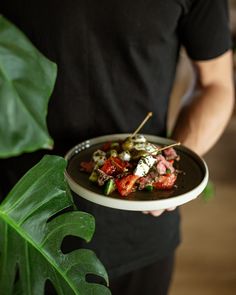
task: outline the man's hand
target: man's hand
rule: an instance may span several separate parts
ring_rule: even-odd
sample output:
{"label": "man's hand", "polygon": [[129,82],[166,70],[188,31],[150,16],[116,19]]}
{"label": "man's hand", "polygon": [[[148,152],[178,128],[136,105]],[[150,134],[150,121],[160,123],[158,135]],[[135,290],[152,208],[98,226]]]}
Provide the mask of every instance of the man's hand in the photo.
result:
{"label": "man's hand", "polygon": [[143,211],[144,214],[149,214],[155,217],[156,217],[160,216],[163,212],[168,211],[172,211],[176,209],[176,207],[172,207],[170,208],[161,210],[147,211]]}

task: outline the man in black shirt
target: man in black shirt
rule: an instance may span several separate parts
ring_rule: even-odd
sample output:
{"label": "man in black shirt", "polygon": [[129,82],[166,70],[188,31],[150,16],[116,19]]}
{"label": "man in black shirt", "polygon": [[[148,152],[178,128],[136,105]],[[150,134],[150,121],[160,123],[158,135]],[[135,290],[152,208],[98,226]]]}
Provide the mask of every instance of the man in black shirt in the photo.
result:
{"label": "man in black shirt", "polygon": [[[49,105],[48,122],[49,131],[55,141],[54,153],[64,155],[67,150],[80,141],[96,136],[113,133],[132,132],[150,109],[155,114],[145,127],[145,133],[166,136],[166,125],[169,97],[175,73],[180,47],[184,46],[195,67],[198,79],[198,92],[180,112],[172,137],[202,155],[210,149],[224,130],[233,108],[233,90],[231,66],[231,47],[227,13],[227,5],[225,0],[116,0],[78,0],[56,1],[25,0],[17,1],[9,0],[0,5],[0,12],[24,31],[39,50],[58,64],[59,71],[56,86]],[[94,214],[96,221],[96,231],[91,244],[77,244],[78,247],[89,247],[93,249],[104,264],[110,276],[113,294],[156,294],[161,295],[167,293],[173,262],[173,254],[179,242],[179,216],[178,209],[171,211],[155,211],[148,214],[110,209],[76,198],[79,209]],[[1,174],[2,190],[5,195],[22,174],[42,157],[43,152],[37,152],[12,159],[1,161]]]}

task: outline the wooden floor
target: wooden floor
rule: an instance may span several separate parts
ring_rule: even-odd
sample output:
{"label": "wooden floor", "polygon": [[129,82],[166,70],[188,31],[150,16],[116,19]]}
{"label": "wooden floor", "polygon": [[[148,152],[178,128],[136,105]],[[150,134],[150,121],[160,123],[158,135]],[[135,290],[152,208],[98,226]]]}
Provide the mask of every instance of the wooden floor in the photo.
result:
{"label": "wooden floor", "polygon": [[215,188],[215,194],[214,198],[207,202],[200,197],[196,200],[189,203],[181,207],[182,217],[182,245],[178,248],[175,273],[169,295],[236,295],[236,171],[236,118],[234,117],[231,121],[226,131],[221,139],[213,149],[206,155],[205,159],[209,167],[211,180],[214,184]]}

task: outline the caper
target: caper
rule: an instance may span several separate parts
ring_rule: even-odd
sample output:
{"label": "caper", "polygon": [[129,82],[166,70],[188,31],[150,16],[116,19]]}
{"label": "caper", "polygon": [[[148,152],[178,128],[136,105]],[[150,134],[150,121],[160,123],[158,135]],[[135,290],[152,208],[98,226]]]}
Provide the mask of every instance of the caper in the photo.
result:
{"label": "caper", "polygon": [[113,157],[117,157],[118,155],[117,151],[115,149],[111,149],[108,153],[109,156]]}

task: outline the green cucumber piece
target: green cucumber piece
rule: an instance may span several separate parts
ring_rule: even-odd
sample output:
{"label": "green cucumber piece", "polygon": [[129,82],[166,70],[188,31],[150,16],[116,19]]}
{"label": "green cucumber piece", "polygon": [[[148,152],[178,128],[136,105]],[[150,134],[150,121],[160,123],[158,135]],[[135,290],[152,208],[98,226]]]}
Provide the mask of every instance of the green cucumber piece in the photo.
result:
{"label": "green cucumber piece", "polygon": [[98,172],[94,170],[93,170],[89,178],[90,181],[93,182],[97,182],[98,178]]}
{"label": "green cucumber piece", "polygon": [[109,195],[110,194],[116,189],[116,185],[114,179],[109,179],[105,184],[105,186],[104,191],[105,195]]}

